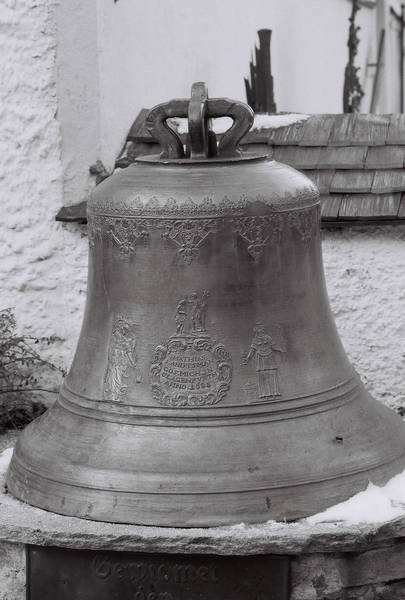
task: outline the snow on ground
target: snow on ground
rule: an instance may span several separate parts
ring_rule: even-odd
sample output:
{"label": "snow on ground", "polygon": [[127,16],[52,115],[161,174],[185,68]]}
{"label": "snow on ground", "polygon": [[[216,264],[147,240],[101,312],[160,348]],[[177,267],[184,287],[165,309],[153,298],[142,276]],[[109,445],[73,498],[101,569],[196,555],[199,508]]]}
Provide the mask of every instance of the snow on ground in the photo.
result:
{"label": "snow on ground", "polygon": [[[259,131],[263,129],[274,129],[290,125],[301,122],[309,118],[310,115],[294,113],[289,113],[285,114],[276,114],[270,115],[260,114],[256,114],[251,131]],[[213,120],[213,130],[219,134],[223,133],[231,127],[232,123],[232,119],[228,117],[221,117]],[[170,119],[170,123],[180,135],[188,132],[188,121],[184,118],[175,118]]]}

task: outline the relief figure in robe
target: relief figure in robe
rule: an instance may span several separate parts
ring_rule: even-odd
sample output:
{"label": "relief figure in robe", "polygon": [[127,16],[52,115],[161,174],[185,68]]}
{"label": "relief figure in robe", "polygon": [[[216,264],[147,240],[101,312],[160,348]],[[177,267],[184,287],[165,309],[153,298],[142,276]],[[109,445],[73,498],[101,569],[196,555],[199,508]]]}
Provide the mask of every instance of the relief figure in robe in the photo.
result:
{"label": "relief figure in robe", "polygon": [[[131,368],[137,371],[136,338],[131,326],[123,317],[119,317],[114,320],[108,353],[108,360],[107,367],[104,378],[104,399],[116,402],[121,402],[126,398],[128,389],[127,380],[130,374]],[[137,381],[139,381],[139,373],[137,373]]]}
{"label": "relief figure in robe", "polygon": [[279,329],[277,337],[279,339],[274,338],[267,333],[263,325],[257,323],[253,330],[254,335],[250,346],[247,352],[243,357],[243,364],[248,364],[251,359],[255,358],[256,366],[258,395],[261,400],[268,398],[281,396],[281,392],[278,372],[277,357],[277,353],[286,352],[282,339],[281,330]]}

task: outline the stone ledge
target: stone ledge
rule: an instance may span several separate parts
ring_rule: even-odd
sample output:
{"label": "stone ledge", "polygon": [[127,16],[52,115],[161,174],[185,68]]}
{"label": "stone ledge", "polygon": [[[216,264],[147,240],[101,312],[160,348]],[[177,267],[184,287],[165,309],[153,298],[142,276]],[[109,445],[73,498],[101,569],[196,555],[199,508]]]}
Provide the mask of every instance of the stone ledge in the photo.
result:
{"label": "stone ledge", "polygon": [[375,549],[361,553],[355,553],[329,554],[325,553],[305,554],[293,557],[291,575],[292,587],[291,600],[373,600],[382,599],[393,600],[405,598],[405,563],[404,559],[405,543],[398,544],[394,541],[391,546],[380,549]]}

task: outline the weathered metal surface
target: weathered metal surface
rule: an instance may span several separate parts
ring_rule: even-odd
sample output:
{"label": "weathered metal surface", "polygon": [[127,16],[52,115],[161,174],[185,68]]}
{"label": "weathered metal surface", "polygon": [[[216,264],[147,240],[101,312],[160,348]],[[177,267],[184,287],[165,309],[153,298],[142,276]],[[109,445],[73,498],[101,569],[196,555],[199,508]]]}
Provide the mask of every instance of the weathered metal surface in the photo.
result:
{"label": "weathered metal surface", "polygon": [[[87,207],[90,251],[87,307],[75,358],[55,406],[25,430],[16,447],[7,481],[10,493],[32,504],[52,511],[99,520],[169,526],[200,526],[299,518],[323,509],[365,488],[370,480],[380,484],[405,467],[405,433],[402,419],[370,398],[345,355],[331,315],[323,277],[319,229],[320,207],[318,191],[308,178],[291,168],[265,158],[239,156],[238,143],[251,118],[249,109],[237,102],[205,98],[205,90],[201,88],[193,119],[204,121],[224,111],[237,120],[234,128],[212,157],[208,134],[195,138],[201,158],[189,158],[169,132],[169,141],[163,143],[165,157],[145,157],[107,179],[94,190]],[[164,117],[185,113],[188,103],[181,100],[155,108],[147,122],[156,135],[167,136]]]}
{"label": "weathered metal surface", "polygon": [[282,556],[263,555],[244,557],[227,557],[211,555],[155,554],[120,552],[108,552],[27,546],[27,587],[29,600],[202,600],[289,600],[289,574],[290,558]]}

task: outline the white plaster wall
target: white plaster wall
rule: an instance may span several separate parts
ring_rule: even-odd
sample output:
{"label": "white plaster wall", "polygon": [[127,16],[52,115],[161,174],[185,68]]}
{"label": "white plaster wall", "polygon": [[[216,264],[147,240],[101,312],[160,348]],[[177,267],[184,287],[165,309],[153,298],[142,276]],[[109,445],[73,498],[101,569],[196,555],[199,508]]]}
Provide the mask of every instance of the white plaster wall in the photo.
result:
{"label": "white plaster wall", "polygon": [[323,232],[323,254],[328,291],[335,319],[347,353],[366,386],[376,398],[391,406],[405,406],[405,313],[404,309],[405,295],[405,226],[331,231]]}
{"label": "white plaster wall", "polygon": [[[139,110],[174,97],[188,97],[193,81],[206,81],[211,95],[245,100],[244,78],[249,73],[249,58],[256,42],[258,29],[268,28],[273,30],[271,49],[276,102],[278,111],[318,113],[342,111],[342,103],[344,72],[348,57],[347,44],[351,3],[347,0],[229,0],[190,0],[182,3],[177,0],[150,0],[146,3],[130,0],[98,3],[99,39],[101,158],[106,166],[111,167],[131,123]],[[357,64],[363,69],[373,52],[376,26],[376,10],[363,7],[358,14],[357,22],[362,28]]]}
{"label": "white plaster wall", "polygon": [[1,208],[0,229],[0,271],[1,275],[0,308],[14,307],[20,330],[29,335],[40,336],[59,336],[62,341],[42,349],[43,355],[51,357],[56,363],[63,364],[69,359],[78,333],[86,285],[86,245],[76,227],[74,232],[54,222],[54,216],[62,202],[62,173],[60,157],[60,127],[56,119],[57,105],[55,70],[56,35],[54,21],[54,2],[49,0],[4,0],[0,4],[0,195]]}
{"label": "white plaster wall", "polygon": [[390,9],[393,8],[399,16],[401,13],[401,0],[395,0],[384,3],[380,10],[382,19],[381,26],[385,28],[385,38],[383,60],[383,66],[381,76],[381,83],[379,91],[380,98],[378,107],[380,112],[384,112],[384,108],[388,107],[389,111],[385,110],[385,112],[397,112],[401,111],[400,102],[400,48],[399,37],[400,27],[397,20],[390,13]]}
{"label": "white plaster wall", "polygon": [[73,204],[84,198],[94,185],[94,180],[89,173],[89,168],[100,156],[100,109],[98,55],[98,30],[96,0],[57,0],[54,15],[57,32],[56,61],[56,78],[58,102],[58,121],[61,131],[61,150],[64,204]]}

